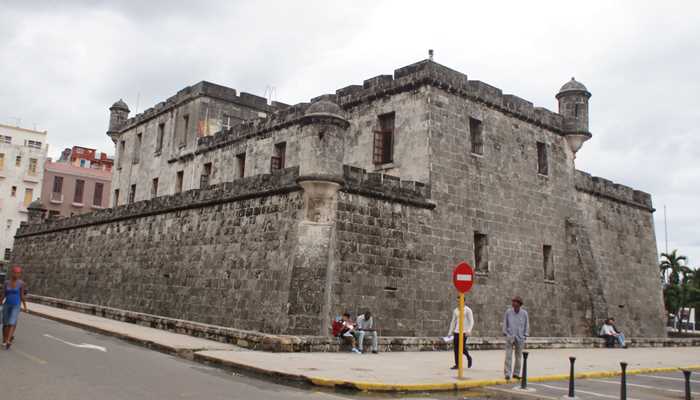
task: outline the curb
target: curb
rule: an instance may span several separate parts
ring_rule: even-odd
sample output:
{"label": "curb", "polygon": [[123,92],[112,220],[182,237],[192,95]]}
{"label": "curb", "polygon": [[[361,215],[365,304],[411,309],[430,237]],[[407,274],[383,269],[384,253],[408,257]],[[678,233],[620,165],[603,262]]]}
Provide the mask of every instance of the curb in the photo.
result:
{"label": "curb", "polygon": [[[264,379],[295,384],[301,384],[338,390],[349,390],[369,392],[431,392],[454,391],[510,384],[514,382],[503,379],[469,380],[446,382],[418,384],[391,384],[374,382],[343,380],[288,373],[260,368],[246,364],[221,359],[199,353],[208,349],[181,349],[134,337],[127,334],[106,330],[95,326],[35,311],[30,309],[28,314],[33,315],[108,336],[115,337],[137,345],[189,360],[246,373]],[[700,370],[700,364],[680,367],[643,368],[627,370],[627,375],[653,373],[674,372],[684,370]],[[622,375],[620,371],[594,371],[578,373],[574,376],[578,379],[595,378],[608,378]],[[540,382],[563,381],[570,379],[568,374],[529,377],[527,382]]]}
{"label": "curb", "polygon": [[116,332],[96,327],[88,324],[82,323],[29,309],[28,314],[51,320],[67,325],[77,327],[92,332],[101,334],[107,336],[115,337],[130,343],[161,352],[166,354],[173,355],[190,360],[194,360],[194,352],[205,350],[207,349],[184,349],[168,346],[148,340],[137,338],[124,333]]}

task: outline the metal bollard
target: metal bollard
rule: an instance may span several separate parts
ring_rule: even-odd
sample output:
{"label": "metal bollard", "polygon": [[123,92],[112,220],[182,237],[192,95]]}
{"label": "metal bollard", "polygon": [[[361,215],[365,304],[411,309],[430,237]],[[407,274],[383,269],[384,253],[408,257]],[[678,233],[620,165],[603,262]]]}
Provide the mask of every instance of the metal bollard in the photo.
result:
{"label": "metal bollard", "polygon": [[620,362],[621,370],[622,368],[621,381],[621,386],[620,399],[623,400],[627,400],[626,379],[626,369],[628,364],[625,362]]}
{"label": "metal bollard", "polygon": [[576,358],[574,357],[569,357],[570,363],[570,373],[569,386],[568,397],[571,398],[575,398],[575,392],[574,381],[575,377],[574,370],[574,365]]}
{"label": "metal bollard", "polygon": [[683,372],[685,379],[685,400],[691,400],[692,396],[691,395],[691,387],[690,383],[691,371],[687,370],[683,370]]}
{"label": "metal bollard", "polygon": [[525,390],[526,388],[527,390],[527,363],[529,352],[523,352],[523,364],[522,368],[521,385],[521,389]]}

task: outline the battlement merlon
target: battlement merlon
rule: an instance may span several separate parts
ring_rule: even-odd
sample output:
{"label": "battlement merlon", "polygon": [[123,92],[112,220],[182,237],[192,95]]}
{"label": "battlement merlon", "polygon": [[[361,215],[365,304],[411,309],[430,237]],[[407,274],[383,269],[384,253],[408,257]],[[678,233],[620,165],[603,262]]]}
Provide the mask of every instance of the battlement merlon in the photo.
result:
{"label": "battlement merlon", "polygon": [[238,93],[236,89],[231,88],[206,81],[201,81],[196,84],[184,88],[178,91],[175,95],[170,97],[165,101],[159,103],[128,119],[120,126],[119,130],[123,132],[160,115],[184,103],[200,97],[209,97],[251,108],[268,114],[289,107],[286,104],[279,102],[268,103],[266,98],[245,92]]}
{"label": "battlement merlon", "polygon": [[576,169],[575,178],[575,188],[580,191],[599,197],[644,209],[650,212],[654,212],[651,195],[648,193],[625,186],[600,177],[596,177],[582,171]]}
{"label": "battlement merlon", "polygon": [[424,60],[395,70],[393,75],[381,75],[365,80],[362,85],[349,85],[336,91],[339,105],[345,109],[351,108],[368,101],[391,94],[413,89],[425,85],[431,85],[471,100],[479,102],[525,121],[542,126],[559,134],[563,134],[563,117],[559,114],[541,107],[536,107],[530,102],[514,95],[505,94],[499,89],[477,80],[469,80],[466,74],[454,70],[430,60]]}

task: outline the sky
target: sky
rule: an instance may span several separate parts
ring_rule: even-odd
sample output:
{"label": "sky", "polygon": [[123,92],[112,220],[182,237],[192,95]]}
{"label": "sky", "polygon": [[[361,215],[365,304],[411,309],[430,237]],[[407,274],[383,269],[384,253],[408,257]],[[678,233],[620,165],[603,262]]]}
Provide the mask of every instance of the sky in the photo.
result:
{"label": "sky", "polygon": [[557,1],[427,1],[206,1],[19,1],[0,0],[0,123],[49,131],[50,153],[55,158],[65,146],[82,145],[113,153],[113,145],[106,135],[109,106],[122,97],[133,110],[143,111],[188,85],[207,80],[259,95],[272,92],[272,99],[292,104],[350,85],[426,58],[428,49],[435,49],[435,61],[556,112],[555,92],[572,76],[585,84],[593,95],[590,101],[590,128],[594,137],[577,153],[577,168],[653,194],[658,249],[665,252],[664,207],[667,211],[668,247],[688,256],[691,265],[700,265],[700,111],[700,2],[595,1],[579,2]]}

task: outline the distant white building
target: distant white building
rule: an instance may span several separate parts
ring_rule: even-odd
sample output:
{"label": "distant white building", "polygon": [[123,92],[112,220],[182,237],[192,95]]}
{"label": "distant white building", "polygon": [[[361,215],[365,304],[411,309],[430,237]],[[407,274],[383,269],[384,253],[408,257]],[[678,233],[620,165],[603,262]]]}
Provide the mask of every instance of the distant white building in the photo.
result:
{"label": "distant white building", "polygon": [[21,221],[27,221],[27,206],[33,201],[40,197],[45,162],[48,150],[47,137],[47,131],[43,132],[0,124],[0,261],[9,261],[13,245],[15,233]]}

